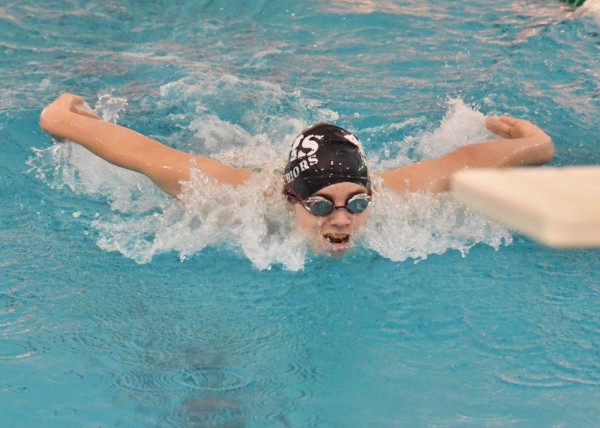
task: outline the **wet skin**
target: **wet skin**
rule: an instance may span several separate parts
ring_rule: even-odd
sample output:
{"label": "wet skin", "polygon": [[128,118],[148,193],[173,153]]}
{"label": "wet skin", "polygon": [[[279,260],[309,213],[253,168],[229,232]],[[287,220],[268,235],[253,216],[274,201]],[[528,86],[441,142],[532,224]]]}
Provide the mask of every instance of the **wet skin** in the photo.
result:
{"label": "wet skin", "polygon": [[[299,229],[309,237],[313,251],[323,253],[342,254],[352,247],[356,232],[367,222],[369,208],[361,213],[353,214],[344,208],[335,209],[330,215],[320,217],[313,215],[297,202],[293,207],[296,215],[296,222]],[[314,196],[322,196],[332,200],[337,207],[345,206],[347,200],[357,194],[366,193],[366,189],[362,186],[352,182],[343,182],[328,186],[315,193]]]}

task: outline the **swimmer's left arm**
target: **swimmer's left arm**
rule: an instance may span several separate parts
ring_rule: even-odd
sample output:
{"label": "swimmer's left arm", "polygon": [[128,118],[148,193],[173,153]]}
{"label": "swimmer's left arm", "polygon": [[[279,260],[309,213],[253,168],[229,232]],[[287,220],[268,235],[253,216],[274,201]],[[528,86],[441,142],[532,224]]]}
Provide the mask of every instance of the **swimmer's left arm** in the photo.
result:
{"label": "swimmer's left arm", "polygon": [[540,165],[550,161],[554,154],[554,146],[551,137],[529,121],[506,116],[502,116],[498,118],[492,117],[485,118],[487,130],[502,138],[460,147],[452,152],[438,158],[424,161],[379,174],[385,184],[397,191],[414,191],[423,190],[431,192],[441,192],[449,189],[451,177],[457,171],[467,168],[498,168],[516,166]]}

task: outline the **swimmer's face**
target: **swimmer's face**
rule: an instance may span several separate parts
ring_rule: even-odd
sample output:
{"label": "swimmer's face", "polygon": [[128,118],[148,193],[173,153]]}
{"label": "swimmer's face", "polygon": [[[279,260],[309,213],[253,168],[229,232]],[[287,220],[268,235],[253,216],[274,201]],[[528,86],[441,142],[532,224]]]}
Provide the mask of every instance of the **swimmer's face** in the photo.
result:
{"label": "swimmer's face", "polygon": [[[308,236],[314,251],[342,254],[352,246],[356,232],[364,225],[368,218],[368,209],[361,213],[353,214],[344,208],[337,209],[325,216],[316,216],[312,214],[297,202],[293,205],[296,216],[296,221],[299,229]],[[331,200],[336,207],[344,206],[350,197],[367,192],[366,188],[356,183],[344,182],[328,186],[316,192],[314,196],[322,196]]]}

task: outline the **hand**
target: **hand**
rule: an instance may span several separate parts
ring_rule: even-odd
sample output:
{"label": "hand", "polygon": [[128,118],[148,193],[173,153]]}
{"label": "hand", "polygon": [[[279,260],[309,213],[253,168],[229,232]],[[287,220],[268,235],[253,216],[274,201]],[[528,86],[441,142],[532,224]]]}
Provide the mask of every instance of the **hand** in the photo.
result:
{"label": "hand", "polygon": [[534,124],[526,120],[505,116],[498,117],[500,118],[490,117],[486,118],[486,127],[493,133],[507,140],[502,146],[504,150],[512,151],[512,155],[505,159],[513,158],[510,162],[505,161],[503,166],[539,165],[550,161],[554,155],[555,151],[554,145],[551,137]]}
{"label": "hand", "polygon": [[69,115],[74,114],[94,119],[100,119],[100,117],[91,110],[83,97],[67,93],[61,95],[44,109],[40,116],[40,125],[43,130],[59,138],[64,127],[68,120]]}
{"label": "hand", "polygon": [[486,126],[488,130],[494,134],[506,139],[529,138],[533,137],[542,138],[550,138],[547,134],[538,127],[529,121],[508,116],[502,116],[498,117],[486,117]]}
{"label": "hand", "polygon": [[98,115],[93,112],[83,97],[73,94],[65,93],[61,95],[54,101],[45,108],[42,112],[42,116],[49,114],[60,114],[67,111],[96,119],[101,119]]}

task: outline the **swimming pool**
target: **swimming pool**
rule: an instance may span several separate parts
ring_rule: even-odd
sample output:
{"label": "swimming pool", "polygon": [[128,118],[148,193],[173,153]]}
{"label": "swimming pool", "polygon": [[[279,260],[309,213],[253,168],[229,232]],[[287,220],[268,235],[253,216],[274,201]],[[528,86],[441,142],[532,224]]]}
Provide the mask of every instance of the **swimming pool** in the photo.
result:
{"label": "swimming pool", "polygon": [[[552,251],[468,212],[446,199],[419,195],[408,201],[386,200],[398,218],[372,224],[362,246],[340,261],[301,252],[280,236],[288,225],[280,217],[268,239],[257,245],[247,223],[223,236],[213,229],[193,225],[183,209],[138,176],[117,171],[69,145],[55,145],[36,125],[41,108],[63,90],[85,95],[104,115],[179,148],[263,167],[281,163],[292,137],[304,124],[330,119],[359,134],[376,170],[424,158],[482,136],[481,113],[507,113],[531,119],[553,136],[558,152],[553,165],[600,164],[596,129],[600,113],[599,12],[573,9],[561,2],[500,0],[492,2],[399,1],[255,2],[167,1],[47,2],[21,1],[0,7],[0,148],[0,224],[0,426],[20,426],[283,426],[593,426],[600,417],[600,251]],[[208,189],[192,201],[205,210],[221,201]],[[263,227],[269,210],[260,212],[253,224]]]}

